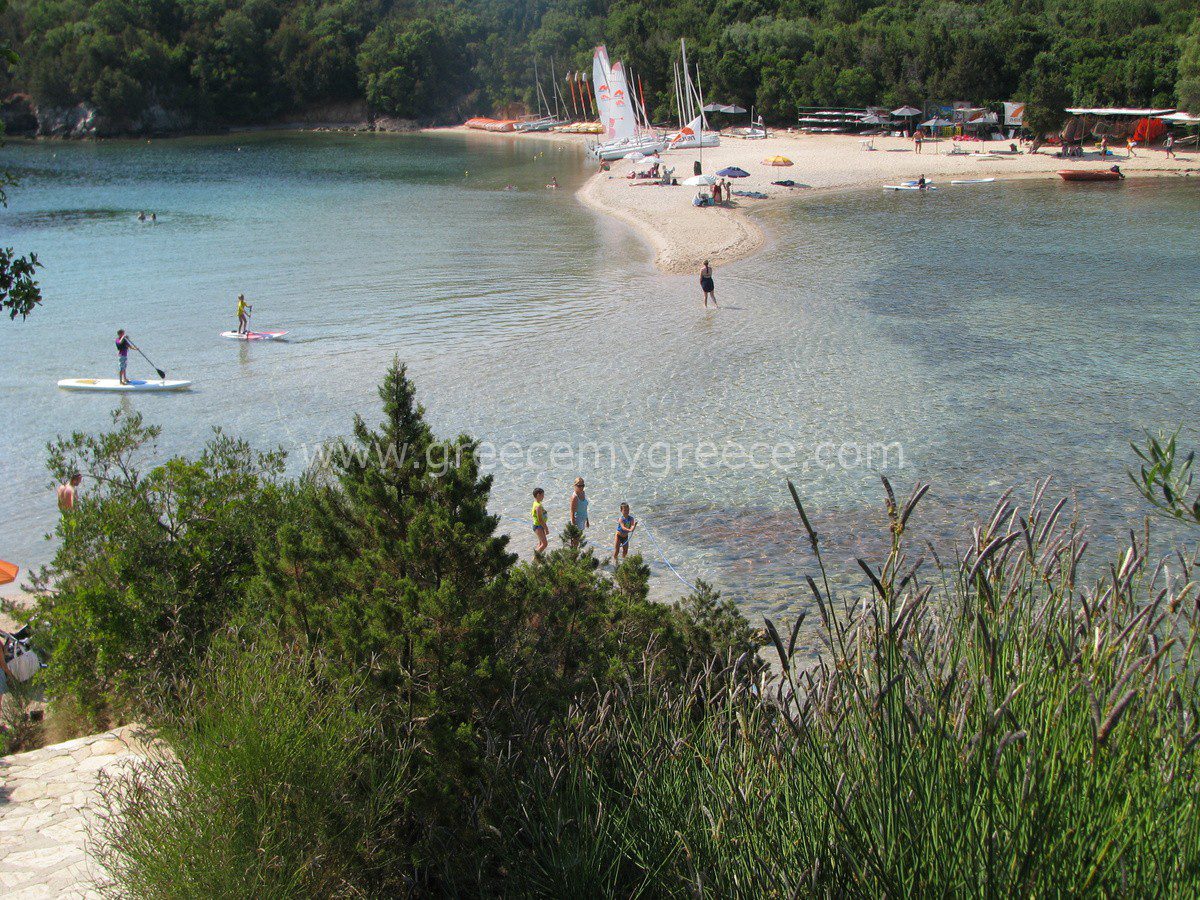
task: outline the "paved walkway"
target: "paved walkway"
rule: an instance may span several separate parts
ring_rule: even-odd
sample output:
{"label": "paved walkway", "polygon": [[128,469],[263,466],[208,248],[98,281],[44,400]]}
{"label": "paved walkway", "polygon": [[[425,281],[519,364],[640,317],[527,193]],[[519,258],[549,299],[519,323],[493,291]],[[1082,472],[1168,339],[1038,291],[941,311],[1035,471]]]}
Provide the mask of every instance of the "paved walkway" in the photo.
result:
{"label": "paved walkway", "polygon": [[103,873],[85,852],[88,818],[97,799],[96,790],[99,774],[140,758],[143,751],[132,725],[117,730],[0,758],[0,896],[7,900],[33,900],[37,898],[77,898],[98,896],[92,886]]}

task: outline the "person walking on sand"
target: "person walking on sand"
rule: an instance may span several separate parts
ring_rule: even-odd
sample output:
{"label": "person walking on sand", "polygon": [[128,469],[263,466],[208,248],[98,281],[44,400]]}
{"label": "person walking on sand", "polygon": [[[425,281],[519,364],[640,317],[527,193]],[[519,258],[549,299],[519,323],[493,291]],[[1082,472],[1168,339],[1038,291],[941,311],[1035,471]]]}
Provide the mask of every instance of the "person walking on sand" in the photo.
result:
{"label": "person walking on sand", "polygon": [[116,342],[116,347],[119,358],[119,384],[124,385],[129,384],[127,373],[128,354],[130,349],[138,349],[129,338],[124,329],[119,329],[117,333]]}
{"label": "person walking on sand", "polygon": [[1134,158],[1137,156],[1135,149],[1138,143],[1135,139],[1129,138],[1127,145],[1127,154],[1129,158]]}
{"label": "person walking on sand", "polygon": [[700,272],[700,283],[703,293],[703,299],[705,308],[707,308],[710,296],[713,302],[713,306],[717,308],[717,303],[715,295],[715,286],[713,276],[713,270],[709,260],[706,260]]}
{"label": "person walking on sand", "polygon": [[[589,501],[585,493],[585,480],[581,477],[576,477],[574,484],[574,488],[570,503],[570,523],[582,531],[590,525],[588,514]],[[578,546],[578,542],[573,542],[573,546]]]}
{"label": "person walking on sand", "polygon": [[74,507],[77,490],[82,480],[82,474],[72,471],[66,482],[57,486],[57,501],[59,510],[65,513],[71,511]]}
{"label": "person walking on sand", "polygon": [[249,333],[248,314],[252,312],[252,305],[246,303],[244,294],[239,293],[237,303],[237,317],[238,321],[237,334],[244,334]]}
{"label": "person walking on sand", "polygon": [[620,515],[617,521],[613,557],[613,564],[615,568],[618,564],[618,557],[627,558],[629,538],[636,529],[638,523],[631,515],[629,505],[626,501],[620,504]]}
{"label": "person walking on sand", "polygon": [[1174,149],[1175,139],[1173,133],[1168,133],[1164,142],[1164,149],[1167,158],[1176,158]]}
{"label": "person walking on sand", "polygon": [[914,152],[917,154],[922,154],[922,149],[923,137],[920,128],[914,132],[913,138],[914,144]]}
{"label": "person walking on sand", "polygon": [[533,531],[537,539],[537,545],[534,553],[542,553],[548,548],[548,522],[546,510],[543,505],[544,491],[542,487],[536,487],[533,492],[534,500],[531,511]]}

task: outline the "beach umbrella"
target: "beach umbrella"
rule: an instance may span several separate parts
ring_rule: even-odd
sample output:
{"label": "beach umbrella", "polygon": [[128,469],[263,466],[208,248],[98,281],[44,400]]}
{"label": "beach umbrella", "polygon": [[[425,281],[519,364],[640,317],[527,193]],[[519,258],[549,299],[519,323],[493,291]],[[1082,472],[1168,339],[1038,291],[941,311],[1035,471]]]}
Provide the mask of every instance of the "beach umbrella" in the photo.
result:
{"label": "beach umbrella", "polygon": [[952,126],[955,122],[936,116],[926,121],[921,123],[921,127],[938,128]]}
{"label": "beach umbrella", "polygon": [[642,161],[646,158],[645,154],[644,154],[639,151],[635,151],[624,158],[629,161],[634,163]]}
{"label": "beach umbrella", "polygon": [[763,159],[763,164],[774,166],[790,166],[794,163],[788,158],[781,155],[777,155]]}
{"label": "beach umbrella", "polygon": [[19,567],[14,564],[0,560],[0,585],[12,583],[16,578],[19,572]]}
{"label": "beach umbrella", "polygon": [[731,178],[736,178],[749,177],[749,173],[739,167],[731,166],[718,171],[716,174],[719,176]]}
{"label": "beach umbrella", "polygon": [[722,112],[730,114],[743,114],[747,112],[746,109],[736,105],[727,105],[721,108]]}
{"label": "beach umbrella", "polygon": [[891,115],[897,117],[908,118],[921,115],[922,111],[914,107],[908,106],[903,106],[899,108],[891,111]]}
{"label": "beach umbrella", "polygon": [[711,186],[715,184],[717,180],[714,176],[701,174],[691,177],[682,182],[685,186]]}

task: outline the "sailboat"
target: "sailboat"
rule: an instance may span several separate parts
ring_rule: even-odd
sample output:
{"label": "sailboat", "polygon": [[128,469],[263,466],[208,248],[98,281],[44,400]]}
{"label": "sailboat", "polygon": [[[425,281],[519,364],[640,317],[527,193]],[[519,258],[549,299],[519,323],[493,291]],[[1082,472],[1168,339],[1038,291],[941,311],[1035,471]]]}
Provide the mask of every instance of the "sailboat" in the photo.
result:
{"label": "sailboat", "polygon": [[549,131],[556,126],[566,124],[567,120],[561,116],[558,91],[553,76],[553,62],[551,83],[554,96],[554,106],[553,110],[543,89],[538,72],[537,62],[535,58],[534,62],[535,90],[539,106],[539,115],[522,118],[515,126],[515,131],[522,132]]}
{"label": "sailboat", "polygon": [[605,45],[595,47],[593,59],[593,81],[597,107],[603,128],[604,140],[588,147],[589,156],[602,160],[616,160],[636,152],[649,155],[666,149],[664,142],[649,124],[644,109],[632,90],[625,69],[620,61],[610,63]]}
{"label": "sailboat", "polygon": [[715,147],[721,145],[718,133],[709,130],[704,111],[703,95],[699,87],[699,71],[697,66],[696,82],[692,80],[690,67],[687,60],[685,40],[681,38],[681,62],[675,64],[675,90],[679,130],[668,137],[668,149],[682,149]]}

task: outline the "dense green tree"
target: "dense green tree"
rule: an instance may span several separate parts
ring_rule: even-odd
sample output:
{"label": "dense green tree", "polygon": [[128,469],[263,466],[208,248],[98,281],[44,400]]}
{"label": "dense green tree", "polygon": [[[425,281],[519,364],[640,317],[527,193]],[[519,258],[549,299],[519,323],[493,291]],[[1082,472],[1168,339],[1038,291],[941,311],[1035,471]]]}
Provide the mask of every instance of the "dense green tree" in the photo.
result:
{"label": "dense green tree", "polygon": [[1178,104],[1195,115],[1200,115],[1200,18],[1192,24],[1186,36],[1181,42],[1181,52],[1178,65],[1179,69],[1179,78],[1177,86]]}

